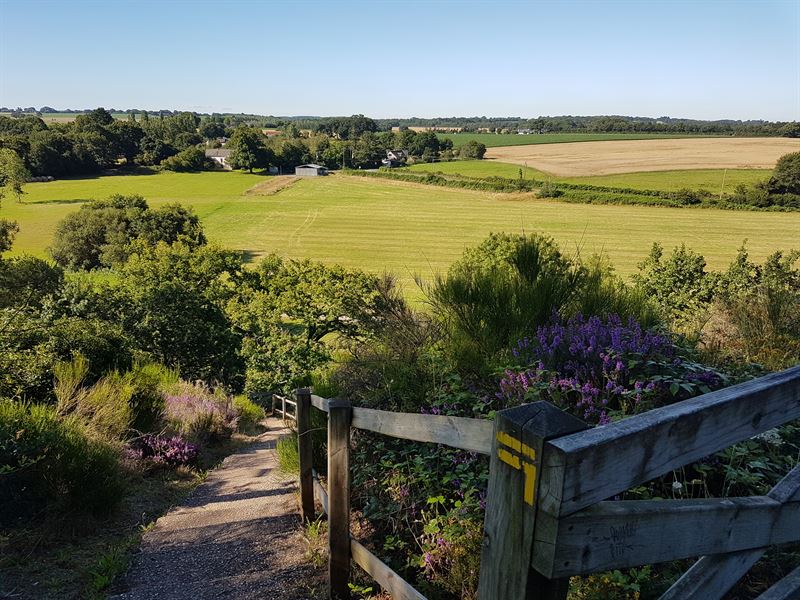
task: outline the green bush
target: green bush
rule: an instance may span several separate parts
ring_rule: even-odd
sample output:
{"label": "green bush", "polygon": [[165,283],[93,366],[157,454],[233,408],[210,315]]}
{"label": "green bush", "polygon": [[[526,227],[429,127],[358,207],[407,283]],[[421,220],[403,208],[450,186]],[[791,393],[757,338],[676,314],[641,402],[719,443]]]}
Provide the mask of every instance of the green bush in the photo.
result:
{"label": "green bush", "polygon": [[127,435],[133,419],[131,400],[135,387],[122,376],[115,372],[109,373],[89,387],[84,385],[88,369],[88,363],[82,355],[78,354],[69,362],[58,363],[55,367],[55,381],[56,408],[59,415],[79,419],[93,432],[111,441],[123,440]]}
{"label": "green bush", "polygon": [[205,151],[200,147],[192,146],[162,161],[161,164],[165,169],[178,172],[187,172],[200,171],[211,167],[207,164],[210,162],[205,156]]}
{"label": "green bush", "polygon": [[276,451],[280,468],[284,472],[290,474],[295,474],[299,473],[299,452],[296,432],[294,434],[279,438],[276,444]]}
{"label": "green bush", "polygon": [[251,428],[256,425],[266,417],[265,409],[260,406],[244,395],[238,395],[233,398],[233,408],[239,413],[238,428],[245,429]]}
{"label": "green bush", "polygon": [[101,513],[112,509],[121,498],[124,490],[118,447],[95,436],[75,417],[61,418],[53,407],[13,401],[0,401],[0,520],[30,514],[40,508],[64,504],[70,508],[96,513]]}
{"label": "green bush", "polygon": [[133,387],[129,403],[132,414],[132,420],[131,427],[139,432],[155,432],[160,424],[165,405],[164,395],[161,391],[179,382],[178,372],[156,363],[144,362],[138,362],[133,365],[132,370],[125,374],[125,380]]}

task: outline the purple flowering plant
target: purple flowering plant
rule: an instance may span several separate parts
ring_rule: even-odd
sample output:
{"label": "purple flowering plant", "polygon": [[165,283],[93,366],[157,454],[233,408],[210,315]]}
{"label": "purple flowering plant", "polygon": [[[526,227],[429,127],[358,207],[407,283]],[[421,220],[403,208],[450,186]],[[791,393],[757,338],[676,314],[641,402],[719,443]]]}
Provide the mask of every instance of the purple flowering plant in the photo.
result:
{"label": "purple flowering plant", "polygon": [[216,394],[202,386],[183,382],[165,395],[164,418],[172,432],[194,441],[204,442],[210,439],[221,439],[229,437],[236,429],[239,415],[230,398],[222,394]]}
{"label": "purple flowering plant", "polygon": [[617,315],[585,317],[579,314],[565,321],[557,320],[538,328],[535,336],[522,338],[512,350],[514,365],[505,370],[500,380],[496,398],[501,407],[539,400],[547,400],[592,424],[604,425],[612,420],[698,395],[725,386],[728,380],[722,373],[692,361],[683,354],[668,335],[643,327],[633,319],[624,320]]}
{"label": "purple flowering plant", "polygon": [[198,450],[197,446],[188,442],[179,436],[174,436],[149,434],[134,439],[129,442],[126,449],[128,457],[153,463],[173,466],[177,466],[193,464],[197,457]]}

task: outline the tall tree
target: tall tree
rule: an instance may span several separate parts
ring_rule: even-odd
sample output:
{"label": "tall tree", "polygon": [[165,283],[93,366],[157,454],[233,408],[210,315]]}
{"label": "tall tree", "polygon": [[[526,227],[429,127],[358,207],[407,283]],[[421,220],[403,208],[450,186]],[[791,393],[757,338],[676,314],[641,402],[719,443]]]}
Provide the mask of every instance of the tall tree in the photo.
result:
{"label": "tall tree", "polygon": [[7,148],[0,148],[0,189],[0,199],[6,190],[14,194],[19,203],[24,192],[23,187],[30,175],[24,163],[17,153]]}
{"label": "tall tree", "polygon": [[227,146],[232,151],[229,160],[229,162],[234,169],[247,169],[251,174],[254,168],[263,168],[268,166],[271,158],[264,143],[264,137],[260,131],[254,128],[246,127],[239,127],[234,132]]}

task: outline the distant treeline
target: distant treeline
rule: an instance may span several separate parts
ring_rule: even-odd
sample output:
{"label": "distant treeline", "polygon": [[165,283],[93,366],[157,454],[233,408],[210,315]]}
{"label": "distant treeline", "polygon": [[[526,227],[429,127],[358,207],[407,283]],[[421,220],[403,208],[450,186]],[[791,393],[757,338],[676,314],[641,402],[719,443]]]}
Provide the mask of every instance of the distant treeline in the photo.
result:
{"label": "distant treeline", "polygon": [[[318,131],[335,128],[337,121],[348,120],[358,117],[365,120],[366,131],[384,131],[396,127],[426,127],[461,128],[466,132],[515,132],[521,129],[536,133],[632,133],[637,132],[754,135],[800,137],[800,123],[793,121],[741,120],[722,119],[718,120],[703,120],[667,117],[648,117],[613,115],[587,116],[542,116],[535,118],[511,117],[488,117],[484,116],[423,118],[373,119],[359,115],[347,117],[291,116],[275,116],[240,113],[192,113],[201,116],[220,120],[231,126],[246,124],[253,126],[281,128],[291,124],[300,129]],[[59,110],[46,105],[38,109],[34,107],[18,108],[0,107],[0,112],[18,116],[54,114],[88,114],[91,110]],[[129,109],[119,110],[111,107],[107,112],[157,116],[173,116],[185,112],[166,109],[157,110]]]}
{"label": "distant treeline", "polygon": [[528,119],[517,117],[457,117],[428,119],[420,118],[398,119],[380,119],[376,121],[380,128],[385,129],[392,127],[423,127],[462,128],[466,132],[486,131],[491,132],[515,132],[521,129],[536,133],[633,133],[637,132],[662,133],[679,133],[749,135],[800,137],[800,122],[772,122],[764,120],[716,120],[712,121],[665,117],[654,118],[648,117],[613,116],[559,116]]}

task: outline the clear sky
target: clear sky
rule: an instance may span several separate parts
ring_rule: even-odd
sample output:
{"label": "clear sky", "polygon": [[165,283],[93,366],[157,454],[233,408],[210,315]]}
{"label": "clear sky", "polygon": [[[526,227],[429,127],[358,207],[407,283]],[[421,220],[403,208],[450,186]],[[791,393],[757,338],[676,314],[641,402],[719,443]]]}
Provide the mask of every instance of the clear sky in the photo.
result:
{"label": "clear sky", "polygon": [[72,1],[0,0],[0,106],[158,108],[282,115],[345,115],[361,113],[374,117],[477,115],[514,116],[613,114],[705,118],[800,120],[800,0],[765,1],[489,2],[395,0],[303,2],[200,0]]}

